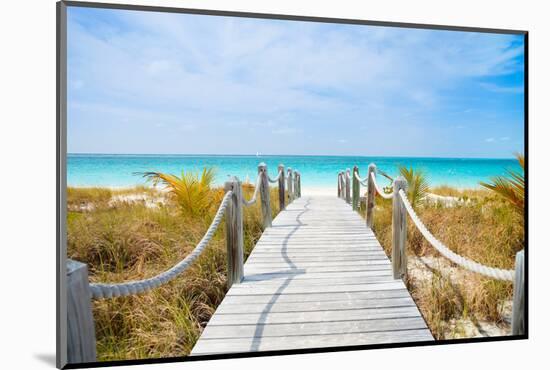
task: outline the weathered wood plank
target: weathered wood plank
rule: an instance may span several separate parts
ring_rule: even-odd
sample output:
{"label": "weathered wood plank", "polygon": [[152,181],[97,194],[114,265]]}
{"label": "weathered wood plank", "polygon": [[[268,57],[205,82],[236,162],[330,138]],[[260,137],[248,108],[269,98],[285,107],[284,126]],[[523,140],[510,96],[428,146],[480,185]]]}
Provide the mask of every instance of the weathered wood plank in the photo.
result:
{"label": "weathered wood plank", "polygon": [[96,361],[96,350],[95,329],[91,306],[91,294],[89,286],[88,274],[88,270],[85,264],[69,259],[67,262],[67,358],[69,363],[83,363]]}
{"label": "weathered wood plank", "polygon": [[372,320],[405,317],[421,317],[416,306],[408,306],[406,307],[386,307],[374,309],[356,310],[329,310],[310,312],[276,312],[272,313],[266,310],[266,312],[245,314],[215,314],[210,320],[209,325],[243,325],[266,324],[297,323],[298,324],[308,322],[324,322],[347,321]]}
{"label": "weathered wood plank", "polygon": [[[301,302],[327,302],[345,300],[349,300],[351,296],[348,292],[338,293],[330,292],[332,293],[315,293],[296,295],[281,295],[277,297],[277,302],[282,303]],[[351,299],[360,300],[369,300],[388,299],[406,297],[410,297],[410,295],[406,289],[400,289],[402,290],[397,290],[358,292],[354,292]],[[221,304],[234,304],[257,303],[267,304],[272,302],[273,296],[269,294],[264,295],[256,294],[252,294],[248,295],[226,296]]]}
{"label": "weathered wood plank", "polygon": [[[393,278],[391,263],[371,230],[346,202],[346,186],[344,176],[339,176],[340,196],[344,199],[325,197],[299,197],[299,189],[294,195],[292,203],[272,221],[272,227],[265,230],[244,266],[244,277],[240,284],[233,285],[211,319],[191,354],[242,352],[366,344],[434,340],[429,331],[406,287],[402,280]],[[295,181],[288,185],[300,189]]]}
{"label": "weathered wood plank", "polygon": [[278,166],[278,170],[279,176],[278,185],[279,207],[281,211],[285,209],[285,180],[284,176],[285,172],[283,163]]}
{"label": "weathered wood plank", "polygon": [[272,220],[270,200],[269,187],[268,172],[267,165],[263,162],[258,165],[258,174],[260,177],[260,190],[259,188],[261,201],[262,217],[263,225],[264,229],[268,228],[272,226]]}
{"label": "weathered wood plank", "polygon": [[244,275],[243,258],[243,234],[242,193],[241,182],[235,177],[231,177],[225,184],[225,191],[231,190],[233,193],[225,213],[226,223],[227,262],[227,269],[228,273],[227,284],[229,288],[235,283],[239,283]]}
{"label": "weathered wood plank", "polygon": [[407,228],[407,213],[403,201],[399,195],[399,190],[407,190],[407,181],[400,175],[393,183],[392,216],[392,260],[393,274],[395,279],[403,278],[406,282],[407,266],[406,246]]}
{"label": "weathered wood plank", "polygon": [[204,339],[241,338],[259,338],[289,336],[326,335],[377,332],[401,330],[425,329],[424,320],[420,317],[412,317],[410,318],[402,318],[375,320],[353,321],[342,322],[304,323],[299,325],[291,324],[265,325],[259,329],[257,325],[241,325],[235,328],[221,325],[211,325],[204,331],[203,335]]}
{"label": "weathered wood plank", "polygon": [[331,311],[386,308],[407,307],[416,306],[411,297],[377,300],[352,300],[346,299],[338,301],[324,302],[301,302],[281,303],[276,301],[268,304],[252,303],[248,304],[244,303],[223,306],[223,310],[220,311],[219,315],[233,314],[264,313],[267,309],[271,313],[300,312]]}
{"label": "weathered wood plank", "polygon": [[343,279],[358,279],[373,276],[392,276],[390,268],[380,269],[381,270],[352,272],[342,271],[330,273],[310,273],[306,274],[296,273],[292,274],[278,273],[274,271],[271,271],[267,273],[259,274],[246,274],[242,282],[249,281],[258,281],[283,279],[287,279],[291,276],[293,280],[325,280],[340,281]]}
{"label": "weathered wood plank", "polygon": [[515,268],[514,292],[513,299],[512,322],[512,335],[521,335],[525,333],[525,321],[524,302],[525,298],[524,267],[525,262],[524,259],[524,250],[520,250],[516,255]]}
{"label": "weathered wood plank", "polygon": [[414,330],[407,330],[371,333],[359,333],[332,335],[299,336],[285,337],[276,337],[258,338],[216,339],[200,341],[193,350],[193,354],[200,355],[219,353],[237,353],[280,350],[314,348],[377,344],[389,343],[422,342],[433,340],[428,329],[416,329]]}

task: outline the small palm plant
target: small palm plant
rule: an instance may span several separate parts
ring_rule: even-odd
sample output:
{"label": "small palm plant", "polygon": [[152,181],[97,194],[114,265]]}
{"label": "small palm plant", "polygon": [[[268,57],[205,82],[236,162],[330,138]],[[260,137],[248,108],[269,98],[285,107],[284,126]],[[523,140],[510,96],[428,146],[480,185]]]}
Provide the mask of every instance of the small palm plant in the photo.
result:
{"label": "small palm plant", "polygon": [[509,177],[501,176],[492,177],[490,183],[480,182],[480,185],[494,192],[509,202],[520,215],[524,215],[525,184],[524,171],[524,155],[516,153],[515,155],[523,172],[507,170]]}
{"label": "small palm plant", "polygon": [[192,217],[198,217],[202,218],[209,214],[211,207],[216,204],[217,196],[216,192],[212,191],[212,185],[215,178],[215,170],[211,168],[204,168],[201,176],[196,172],[188,172],[182,171],[181,177],[171,174],[167,174],[159,172],[147,172],[140,174],[148,180],[152,182],[154,186],[160,183],[174,196],[184,215]]}
{"label": "small palm plant", "polygon": [[418,169],[414,170],[413,167],[408,168],[402,165],[399,169],[400,174],[406,179],[408,186],[407,192],[408,198],[412,206],[416,207],[424,202],[427,196],[429,191],[429,187],[426,175],[424,171]]}

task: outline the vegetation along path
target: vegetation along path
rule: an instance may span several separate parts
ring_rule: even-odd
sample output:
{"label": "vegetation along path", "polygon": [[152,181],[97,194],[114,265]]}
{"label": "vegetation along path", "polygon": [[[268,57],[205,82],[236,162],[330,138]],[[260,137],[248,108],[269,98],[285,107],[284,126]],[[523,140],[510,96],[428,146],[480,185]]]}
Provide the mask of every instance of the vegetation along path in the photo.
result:
{"label": "vegetation along path", "polygon": [[[338,196],[301,196],[301,173],[280,165],[276,178],[270,178],[265,163],[260,163],[252,197],[245,200],[242,183],[233,176],[225,183],[223,197],[207,231],[192,251],[176,264],[154,276],[138,280],[115,283],[103,282],[89,282],[87,265],[70,259],[67,263],[67,361],[75,363],[96,361],[96,343],[91,301],[136,295],[150,291],[177,278],[186,271],[208,246],[220,225],[225,224],[228,292],[209,321],[192,350],[190,355],[305,349],[360,345],[434,341],[433,336],[405,284],[407,280],[407,225],[408,219],[434,250],[456,265],[470,272],[494,280],[513,284],[511,335],[520,336],[526,334],[525,311],[524,250],[517,251],[514,270],[508,270],[479,263],[450,249],[430,231],[416,211],[415,190],[419,182],[415,176],[391,178],[371,164],[364,178],[360,177],[358,167],[337,173]],[[376,197],[391,201],[391,263],[372,230]],[[248,207],[260,203],[264,231],[244,265],[243,249],[243,215]],[[279,214],[272,220],[270,183],[278,183]],[[377,173],[392,180],[392,187],[381,188],[377,181]],[[366,221],[356,211],[364,206]],[[361,185],[366,189],[366,196],[361,198]],[[515,187],[520,188],[521,179],[518,175]],[[518,198],[518,209],[522,208],[522,198]]]}

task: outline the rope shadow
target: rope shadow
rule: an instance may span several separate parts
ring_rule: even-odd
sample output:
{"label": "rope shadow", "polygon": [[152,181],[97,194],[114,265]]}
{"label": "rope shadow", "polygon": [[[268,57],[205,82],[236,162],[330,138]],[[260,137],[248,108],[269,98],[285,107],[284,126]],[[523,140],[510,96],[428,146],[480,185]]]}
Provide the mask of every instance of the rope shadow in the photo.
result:
{"label": "rope shadow", "polygon": [[[262,311],[256,325],[256,327],[250,349],[250,351],[258,351],[260,346],[264,327],[263,323],[270,312],[273,306],[279,298],[280,294],[290,283],[293,280],[294,276],[289,276],[285,280],[272,296],[270,300],[266,303],[266,307]],[[298,223],[285,237],[282,244],[281,254],[286,263],[290,266],[290,271],[304,271],[304,269],[298,269],[292,260],[288,255],[288,243],[290,238],[304,225],[300,219],[301,216],[310,211],[309,207],[310,201],[309,197],[304,205],[304,209],[296,215],[296,220]]]}

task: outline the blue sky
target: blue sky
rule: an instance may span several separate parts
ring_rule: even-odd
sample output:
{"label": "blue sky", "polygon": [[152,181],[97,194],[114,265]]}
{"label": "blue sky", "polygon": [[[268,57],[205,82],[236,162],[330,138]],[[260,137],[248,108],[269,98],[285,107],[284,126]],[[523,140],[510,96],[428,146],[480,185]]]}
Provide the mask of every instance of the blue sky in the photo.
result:
{"label": "blue sky", "polygon": [[263,154],[476,157],[506,158],[523,151],[524,77],[524,36],[287,21],[68,7],[68,152],[75,153],[219,154]]}

